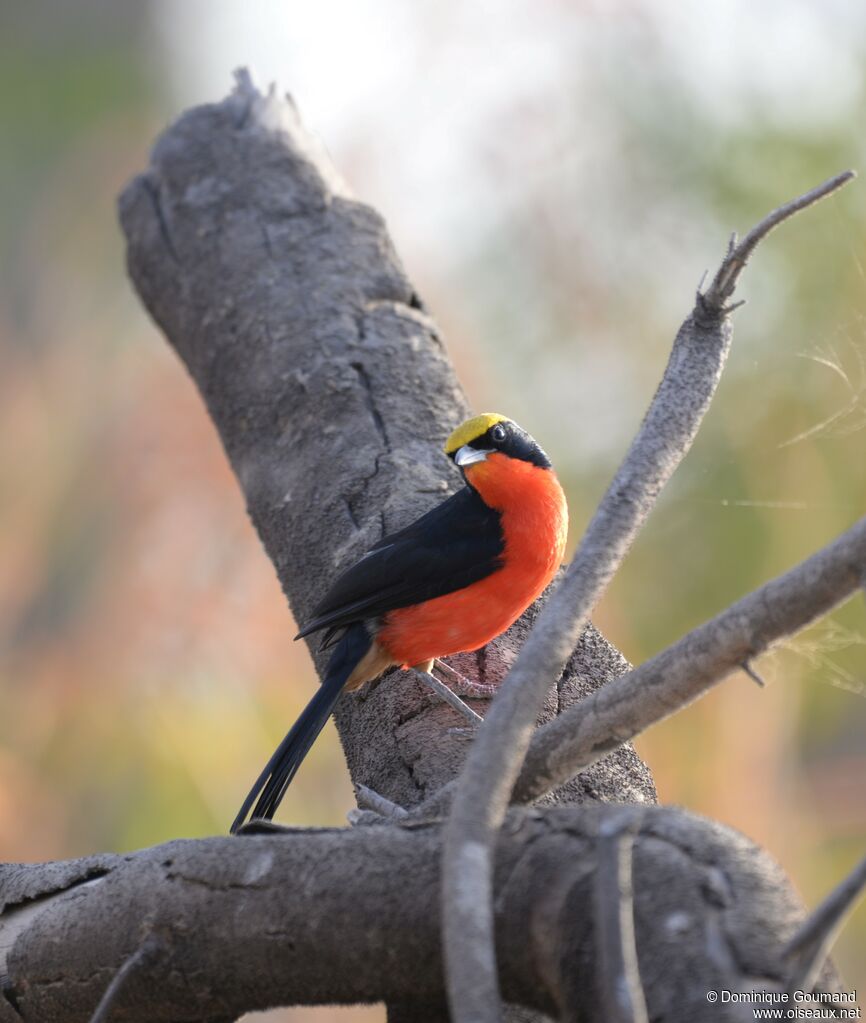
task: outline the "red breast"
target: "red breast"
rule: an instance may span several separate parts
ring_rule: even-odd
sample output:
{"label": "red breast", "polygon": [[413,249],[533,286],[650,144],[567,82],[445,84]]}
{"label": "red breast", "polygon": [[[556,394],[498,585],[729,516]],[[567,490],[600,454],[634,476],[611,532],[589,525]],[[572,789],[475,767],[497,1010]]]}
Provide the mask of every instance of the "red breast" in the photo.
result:
{"label": "red breast", "polygon": [[566,542],[568,517],[565,496],[554,471],[497,452],[465,469],[466,481],[477,491],[487,505],[499,511],[504,541],[503,567],[483,579],[464,588],[426,602],[388,613],[376,641],[401,665],[417,665],[434,658],[479,648],[506,630],[545,589],[561,564]]}

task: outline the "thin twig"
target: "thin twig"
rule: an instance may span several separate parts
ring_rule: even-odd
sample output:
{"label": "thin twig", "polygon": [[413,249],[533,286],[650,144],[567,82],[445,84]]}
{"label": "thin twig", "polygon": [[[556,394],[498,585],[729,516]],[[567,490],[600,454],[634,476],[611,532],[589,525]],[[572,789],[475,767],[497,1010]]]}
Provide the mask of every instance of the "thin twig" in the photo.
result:
{"label": "thin twig", "polygon": [[384,818],[395,820],[404,818],[408,816],[407,810],[366,786],[359,783],[355,785],[356,799],[359,809],[372,811]]}
{"label": "thin twig", "polygon": [[765,684],[764,680],[754,668],[749,659],[745,659],[741,665],[741,668],[745,674],[749,676],[759,687],[764,688]]}
{"label": "thin twig", "polygon": [[625,812],[622,816],[605,819],[599,831],[593,898],[596,939],[596,975],[604,1018],[607,1023],[646,1023],[648,1018],[645,998],[639,972],[634,927],[632,887],[632,850],[634,838],[640,819],[637,814]]}
{"label": "thin twig", "polygon": [[[732,235],[726,256],[706,293],[701,296],[703,304],[717,312],[723,308],[735,289],[738,278],[758,244],[775,228],[798,212],[812,205],[836,191],[856,176],[854,171],[848,170],[831,178],[805,194],[777,208],[751,229],[745,237],[738,242],[736,234]],[[728,311],[732,311],[733,307],[728,307]]]}
{"label": "thin twig", "polygon": [[590,695],[541,728],[534,735],[512,798],[518,802],[529,802],[574,776],[647,728],[685,706],[781,638],[798,631],[858,591],[859,576],[866,563],[866,517],[832,543],[785,574],[769,582],[691,632],[654,657]]}
{"label": "thin twig", "polygon": [[783,950],[783,957],[794,959],[788,986],[789,993],[796,991],[811,991],[841,929],[844,919],[866,889],[866,856],[854,869],[825,899],[809,917]]}
{"label": "thin twig", "polygon": [[442,882],[443,946],[451,1014],[456,1023],[499,1023],[502,1013],[493,942],[492,849],[546,692],[563,670],[593,608],[627,552],[665,484],[690,448],[717,385],[730,347],[731,327],[724,307],[748,255],[772,226],[829,191],[829,183],[769,215],[729,254],[711,286],[679,330],[663,378],[638,433],[590,523],[564,579],[539,616],[515,664],[501,686],[470,749],[460,777],[444,835]]}
{"label": "thin twig", "polygon": [[123,989],[135,970],[153,960],[161,948],[161,944],[157,938],[150,935],[139,947],[135,952],[130,955],[116,972],[102,996],[91,1018],[89,1023],[107,1023],[110,1013]]}

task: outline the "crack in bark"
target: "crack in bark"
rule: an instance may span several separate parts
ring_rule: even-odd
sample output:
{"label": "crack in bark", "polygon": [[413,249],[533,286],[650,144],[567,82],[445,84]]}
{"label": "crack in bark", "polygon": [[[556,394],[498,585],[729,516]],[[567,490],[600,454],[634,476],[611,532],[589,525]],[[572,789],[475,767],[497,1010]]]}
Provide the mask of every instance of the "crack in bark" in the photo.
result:
{"label": "crack in bark", "polygon": [[[374,466],[372,472],[362,477],[358,482],[356,487],[349,496],[341,495],[341,498],[345,504],[354,528],[358,531],[362,529],[356,505],[365,495],[370,484],[379,474],[382,460],[388,452],[380,452],[374,456]],[[380,536],[384,534],[384,518],[382,514]]]}
{"label": "crack in bark", "polygon": [[426,786],[419,779],[416,774],[415,765],[421,760],[421,755],[419,754],[413,758],[408,756],[404,750],[399,748],[406,743],[395,733],[395,737],[401,759],[406,768],[409,779],[420,797],[423,798],[427,796]]}
{"label": "crack in bark", "polygon": [[[350,364],[356,373],[361,384],[367,407],[377,431],[388,453],[392,450],[384,420],[376,405],[371,380],[363,363],[354,361]],[[363,341],[364,335],[363,330],[359,325],[359,335]]]}
{"label": "crack in bark", "polygon": [[[270,236],[268,225],[259,219],[259,225],[267,255],[271,262],[276,262],[276,258]],[[267,323],[267,317],[265,317],[266,330],[269,336],[269,340],[271,340],[269,326]]]}
{"label": "crack in bark", "polygon": [[356,531],[361,531],[361,526],[354,510],[352,500],[342,495],[341,499],[345,508],[353,528]]}
{"label": "crack in bark", "polygon": [[14,912],[57,896],[81,886],[102,879],[111,873],[113,867],[103,866],[91,866],[81,875],[77,876],[63,884],[29,895],[3,903],[0,913],[0,936],[4,925],[3,917],[11,916]]}
{"label": "crack in bark", "polygon": [[8,983],[4,976],[0,985],[0,990],[5,1000],[18,1017],[23,1019],[23,1017],[18,999],[18,993],[14,986]]}
{"label": "crack in bark", "polygon": [[245,881],[216,883],[207,878],[186,875],[176,871],[167,870],[164,875],[168,882],[179,882],[190,885],[203,887],[212,892],[227,892],[239,890],[243,891],[252,890],[267,890],[271,885]]}
{"label": "crack in bark", "polygon": [[[36,917],[49,910],[52,901],[80,888],[100,882],[111,872],[112,867],[94,866],[88,868],[85,872],[61,885],[5,903],[0,913],[0,993],[16,1014],[23,1018],[19,1000],[21,992],[9,981],[8,960],[16,945],[18,939]],[[32,981],[33,985],[44,981]]]}
{"label": "crack in bark", "polygon": [[170,230],[165,212],[162,205],[159,182],[153,176],[151,171],[139,177],[141,185],[147,194],[149,198],[164,245],[169,255],[175,263],[180,265],[181,261]]}
{"label": "crack in bark", "polygon": [[479,684],[487,684],[487,668],[488,656],[487,645],[476,650],[476,662],[478,677]]}

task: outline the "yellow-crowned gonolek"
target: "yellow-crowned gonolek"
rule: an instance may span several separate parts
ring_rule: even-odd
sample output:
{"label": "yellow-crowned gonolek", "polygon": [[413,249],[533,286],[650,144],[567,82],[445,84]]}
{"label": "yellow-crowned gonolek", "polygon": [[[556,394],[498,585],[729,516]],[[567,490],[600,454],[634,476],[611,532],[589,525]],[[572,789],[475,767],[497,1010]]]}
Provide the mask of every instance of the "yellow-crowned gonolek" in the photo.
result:
{"label": "yellow-crowned gonolek", "polygon": [[254,802],[253,819],[271,819],[289,784],[344,689],[352,691],[396,664],[429,672],[435,659],[480,648],[508,628],[549,584],[561,561],[566,541],[567,509],[565,497],[547,455],[525,431],[502,415],[487,413],[469,419],[451,434],[443,450],[462,471],[466,486],[404,529],[384,538],[336,580],[297,638],[325,629],[324,643],[336,643],[321,686],[272,757],[246,799],[232,827],[233,833],[244,823]]}

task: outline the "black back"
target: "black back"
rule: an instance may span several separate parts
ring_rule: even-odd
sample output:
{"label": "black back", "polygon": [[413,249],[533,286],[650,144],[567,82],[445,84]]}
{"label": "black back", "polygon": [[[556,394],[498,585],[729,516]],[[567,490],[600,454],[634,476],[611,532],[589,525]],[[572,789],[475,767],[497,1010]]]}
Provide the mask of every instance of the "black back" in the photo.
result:
{"label": "black back", "polygon": [[486,577],[501,568],[504,543],[499,512],[487,505],[468,485],[402,530],[384,538],[356,563],[339,576],[315,610],[313,617],[298,634],[299,638],[324,628],[331,631],[356,621],[378,617],[389,611],[423,602],[463,588]]}

